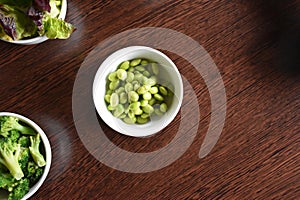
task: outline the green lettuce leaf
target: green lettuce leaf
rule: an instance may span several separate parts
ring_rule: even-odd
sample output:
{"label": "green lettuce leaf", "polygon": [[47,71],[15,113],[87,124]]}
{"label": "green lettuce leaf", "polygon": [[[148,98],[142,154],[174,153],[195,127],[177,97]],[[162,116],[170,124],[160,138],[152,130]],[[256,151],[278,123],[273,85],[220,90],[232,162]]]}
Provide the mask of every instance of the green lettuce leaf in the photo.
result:
{"label": "green lettuce leaf", "polygon": [[68,23],[63,20],[56,18],[52,18],[50,14],[48,13],[46,14],[45,14],[42,23],[43,21],[43,29],[40,33],[41,35],[45,35],[50,39],[65,39],[69,38],[72,33],[74,32],[75,28],[72,24]]}

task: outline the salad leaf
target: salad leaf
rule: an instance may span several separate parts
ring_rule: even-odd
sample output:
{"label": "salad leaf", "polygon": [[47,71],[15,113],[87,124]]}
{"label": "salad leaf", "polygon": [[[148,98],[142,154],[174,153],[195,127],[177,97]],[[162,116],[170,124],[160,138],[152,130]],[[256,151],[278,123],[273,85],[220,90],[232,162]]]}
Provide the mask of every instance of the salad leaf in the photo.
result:
{"label": "salad leaf", "polygon": [[33,6],[37,8],[41,11],[45,11],[50,12],[51,8],[50,5],[49,0],[34,0],[33,2]]}
{"label": "salad leaf", "polygon": [[33,21],[38,28],[38,30],[41,30],[42,28],[43,23],[42,25],[42,23],[43,13],[40,11],[36,9],[32,6],[28,9],[27,14]]}
{"label": "salad leaf", "polygon": [[50,14],[49,13],[44,16],[43,20],[44,34],[50,39],[65,39],[69,38],[72,33],[74,32],[75,28],[72,24],[68,23],[63,20],[56,18],[52,18]]}
{"label": "salad leaf", "polygon": [[75,29],[73,25],[64,21],[58,18],[61,8],[62,0],[0,0],[0,38],[6,40],[17,40],[39,36],[46,36],[50,39],[65,39],[69,38],[72,33]]}
{"label": "salad leaf", "polygon": [[27,37],[31,36],[36,35],[37,29],[36,25],[33,22],[25,13],[14,7],[12,7],[8,5],[1,5],[0,8],[0,23],[2,27],[4,32],[13,39],[16,40]]}

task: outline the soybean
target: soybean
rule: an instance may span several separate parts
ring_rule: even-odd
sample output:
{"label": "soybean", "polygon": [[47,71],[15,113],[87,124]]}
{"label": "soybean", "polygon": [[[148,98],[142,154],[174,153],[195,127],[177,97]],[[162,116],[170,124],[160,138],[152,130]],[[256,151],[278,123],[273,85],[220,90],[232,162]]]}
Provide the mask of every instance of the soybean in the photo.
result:
{"label": "soybean", "polygon": [[106,91],[104,99],[107,104],[107,109],[112,112],[113,116],[118,117],[128,124],[135,124],[133,123],[143,124],[147,123],[150,119],[152,115],[156,115],[160,116],[167,112],[170,98],[173,94],[170,89],[169,85],[165,84],[164,85],[158,84],[159,77],[163,77],[159,74],[160,72],[159,65],[146,59],[138,58],[132,60],[124,61],[119,65],[116,71],[109,73],[107,78]]}
{"label": "soybean", "polygon": [[120,68],[121,69],[127,70],[130,66],[130,62],[128,61],[123,61],[125,62],[121,63]]}
{"label": "soybean", "polygon": [[113,93],[111,96],[110,100],[110,104],[112,107],[116,107],[119,103],[119,97],[117,93]]}

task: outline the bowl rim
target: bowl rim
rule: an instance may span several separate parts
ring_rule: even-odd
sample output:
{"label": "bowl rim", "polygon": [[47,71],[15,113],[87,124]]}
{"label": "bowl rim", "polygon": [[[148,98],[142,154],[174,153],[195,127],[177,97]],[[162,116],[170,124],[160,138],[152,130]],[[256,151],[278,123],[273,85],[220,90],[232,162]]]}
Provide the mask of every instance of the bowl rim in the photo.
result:
{"label": "bowl rim", "polygon": [[[41,43],[49,39],[45,36],[38,36],[33,38],[28,39],[14,40],[10,41],[2,39],[0,39],[1,40],[9,43],[16,44],[25,45],[29,45]],[[60,14],[59,14],[58,18],[64,20],[66,18],[67,10],[67,0],[60,0],[62,1]]]}
{"label": "bowl rim", "polygon": [[23,200],[25,200],[29,198],[36,193],[36,192],[41,186],[46,179],[47,176],[50,170],[52,158],[52,155],[51,146],[48,138],[44,131],[40,128],[40,126],[30,119],[20,114],[15,113],[11,112],[0,112],[0,116],[9,116],[16,117],[27,124],[28,125],[35,129],[40,136],[42,140],[45,150],[46,164],[43,174],[39,180],[35,185],[31,187],[29,191],[22,199]]}
{"label": "bowl rim", "polygon": [[[145,137],[153,135],[162,130],[170,124],[174,119],[178,113],[182,104],[184,91],[183,87],[183,83],[181,75],[179,72],[177,67],[171,59],[167,55],[160,51],[151,47],[145,46],[129,46],[117,50],[112,53],[106,57],[99,67],[95,75],[92,88],[92,93],[94,105],[96,110],[100,117],[109,127],[118,132],[122,134],[127,136],[138,137]],[[142,133],[133,132],[129,132],[120,127],[114,124],[117,122],[111,123],[110,119],[117,120],[125,124],[122,120],[115,118],[112,113],[107,110],[103,111],[103,107],[99,105],[97,98],[97,86],[100,81],[100,77],[104,76],[105,74],[111,67],[107,67],[117,55],[123,57],[131,53],[140,50],[144,50],[149,51],[157,55],[167,62],[174,71],[176,75],[176,79],[180,83],[178,83],[180,88],[178,88],[179,94],[177,97],[179,103],[175,107],[172,112],[168,114],[168,118],[164,122],[162,125],[157,128],[155,128],[151,131],[145,129]],[[109,112],[111,117],[109,119],[103,116],[103,112]],[[141,127],[145,125],[133,124],[127,126],[137,126]],[[117,67],[116,64],[112,66]]]}

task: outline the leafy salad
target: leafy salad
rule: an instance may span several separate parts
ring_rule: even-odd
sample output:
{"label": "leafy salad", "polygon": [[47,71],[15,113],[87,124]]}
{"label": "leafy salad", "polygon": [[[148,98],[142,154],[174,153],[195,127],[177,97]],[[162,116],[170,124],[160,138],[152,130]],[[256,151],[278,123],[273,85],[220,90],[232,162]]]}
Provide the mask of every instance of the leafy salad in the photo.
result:
{"label": "leafy salad", "polygon": [[42,151],[39,150],[42,149],[40,135],[35,130],[25,124],[22,123],[18,118],[9,116],[1,116],[0,119],[0,192],[7,191],[4,193],[8,193],[8,200],[19,200],[23,198],[28,192],[32,186],[36,184],[43,174],[46,163]]}
{"label": "leafy salad", "polygon": [[75,28],[72,24],[68,23],[63,20],[58,18],[60,13],[62,4],[62,0],[0,0],[0,39],[11,41],[14,40],[18,40],[36,37],[39,36],[45,36],[50,39],[66,39],[70,37]]}

